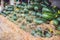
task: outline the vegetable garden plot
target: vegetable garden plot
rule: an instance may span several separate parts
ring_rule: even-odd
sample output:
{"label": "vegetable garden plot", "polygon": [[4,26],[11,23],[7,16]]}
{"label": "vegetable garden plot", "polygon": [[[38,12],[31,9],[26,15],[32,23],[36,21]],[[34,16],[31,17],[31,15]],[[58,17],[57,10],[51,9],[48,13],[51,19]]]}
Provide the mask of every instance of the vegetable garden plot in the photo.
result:
{"label": "vegetable garden plot", "polygon": [[[36,37],[48,37],[49,38],[53,36],[60,35],[60,25],[59,25],[60,24],[60,9],[54,6],[51,6],[51,3],[48,0],[42,0],[42,1],[38,0],[37,1],[35,0],[35,1],[31,1],[29,5],[26,3],[22,2],[22,4],[17,4],[12,6],[11,5],[9,5],[5,7],[5,10],[1,14],[4,16],[8,19],[20,27],[19,27],[27,32],[31,33],[32,35]],[[39,26],[39,25],[43,25],[43,26]],[[56,30],[57,32],[55,32]],[[54,27],[52,28],[52,27]],[[52,26],[53,25],[53,26]]]}

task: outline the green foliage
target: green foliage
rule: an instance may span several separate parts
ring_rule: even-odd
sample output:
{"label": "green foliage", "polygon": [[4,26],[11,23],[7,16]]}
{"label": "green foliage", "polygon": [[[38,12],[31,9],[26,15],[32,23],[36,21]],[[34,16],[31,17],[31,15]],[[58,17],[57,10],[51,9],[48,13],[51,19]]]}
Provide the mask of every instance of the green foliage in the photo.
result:
{"label": "green foliage", "polygon": [[56,26],[58,27],[56,29],[60,31],[60,26]]}

